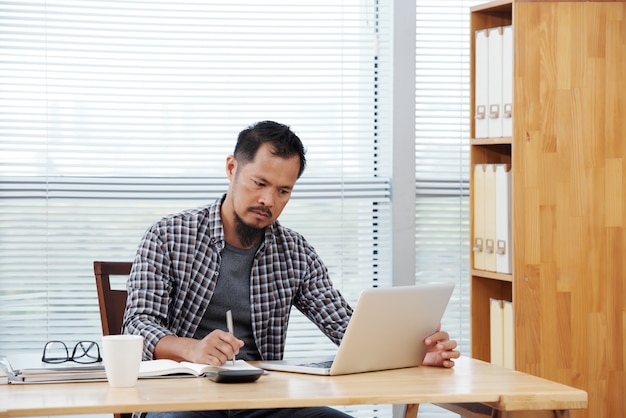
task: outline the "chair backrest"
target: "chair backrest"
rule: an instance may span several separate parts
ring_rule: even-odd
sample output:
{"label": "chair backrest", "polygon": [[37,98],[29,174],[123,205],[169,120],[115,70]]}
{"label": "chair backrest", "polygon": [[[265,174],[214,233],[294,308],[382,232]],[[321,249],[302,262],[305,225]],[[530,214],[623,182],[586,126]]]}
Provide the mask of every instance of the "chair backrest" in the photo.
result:
{"label": "chair backrest", "polygon": [[132,262],[116,262],[94,261],[94,271],[99,304],[103,335],[110,335],[121,334],[123,318],[126,302],[127,294],[126,290],[117,290],[111,289],[110,282],[110,276],[120,275],[129,276],[132,266]]}
{"label": "chair backrest", "polygon": [[[122,330],[123,317],[125,309],[127,294],[126,290],[117,290],[111,289],[110,280],[110,276],[122,275],[129,276],[132,266],[132,262],[118,262],[94,261],[94,270],[99,306],[103,335],[113,335],[120,334]],[[115,413],[113,418],[132,418],[132,414],[128,413]]]}

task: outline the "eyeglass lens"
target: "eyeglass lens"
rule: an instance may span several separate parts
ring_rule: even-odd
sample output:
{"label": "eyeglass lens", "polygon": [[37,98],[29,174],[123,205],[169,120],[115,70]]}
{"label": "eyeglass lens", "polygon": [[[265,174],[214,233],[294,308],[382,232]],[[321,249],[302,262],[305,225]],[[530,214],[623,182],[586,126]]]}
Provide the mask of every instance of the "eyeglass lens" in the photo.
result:
{"label": "eyeglass lens", "polygon": [[81,341],[76,344],[73,350],[71,359],[76,362],[81,363],[88,363],[97,362],[101,360],[99,350],[97,343],[90,341]]}
{"label": "eyeglass lens", "polygon": [[45,344],[42,361],[49,363],[61,363],[65,362],[69,360],[69,355],[67,347],[63,342],[59,341],[51,341]]}

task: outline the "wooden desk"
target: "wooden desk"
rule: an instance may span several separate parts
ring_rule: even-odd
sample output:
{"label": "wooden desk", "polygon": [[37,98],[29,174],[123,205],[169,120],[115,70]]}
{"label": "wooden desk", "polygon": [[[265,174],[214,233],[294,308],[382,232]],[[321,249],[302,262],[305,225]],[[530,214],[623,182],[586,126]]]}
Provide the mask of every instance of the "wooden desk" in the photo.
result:
{"label": "wooden desk", "polygon": [[[111,389],[106,382],[26,385],[0,385],[0,409],[7,417],[73,414],[121,413],[125,412],[290,407],[361,404],[407,404],[434,403],[471,417],[487,416],[500,417],[518,416],[516,411],[533,411],[532,417],[540,416],[537,411],[550,411],[548,416],[567,417],[570,409],[587,408],[587,392],[526,374],[502,368],[463,356],[454,369],[424,367],[331,377],[272,372],[252,384],[218,384],[203,378],[169,379],[141,379],[135,388]],[[416,413],[409,409],[408,415]]]}

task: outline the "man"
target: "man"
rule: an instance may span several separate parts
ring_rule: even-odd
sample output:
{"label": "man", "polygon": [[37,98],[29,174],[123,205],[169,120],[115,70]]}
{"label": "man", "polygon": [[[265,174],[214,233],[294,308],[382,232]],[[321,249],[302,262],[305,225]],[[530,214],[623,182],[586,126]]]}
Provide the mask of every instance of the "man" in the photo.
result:
{"label": "man", "polygon": [[[288,202],[295,184],[306,166],[304,146],[288,126],[266,120],[243,130],[239,135],[234,153],[226,158],[226,171],[229,181],[228,192],[212,204],[163,218],[146,232],[140,244],[128,283],[128,299],[124,320],[124,332],[144,335],[144,359],[162,358],[220,365],[235,356],[245,360],[273,360],[282,359],[290,310],[293,304],[335,343],[339,345],[353,310],[331,283],[325,264],[301,235],[280,225],[277,219]],[[260,411],[205,411],[194,413],[198,416],[286,416],[290,417],[347,416],[331,408],[301,408],[303,409]],[[425,340],[430,349],[423,364],[452,367],[458,355],[456,343],[440,330]],[[233,335],[225,331],[225,312],[233,311],[235,328]]]}

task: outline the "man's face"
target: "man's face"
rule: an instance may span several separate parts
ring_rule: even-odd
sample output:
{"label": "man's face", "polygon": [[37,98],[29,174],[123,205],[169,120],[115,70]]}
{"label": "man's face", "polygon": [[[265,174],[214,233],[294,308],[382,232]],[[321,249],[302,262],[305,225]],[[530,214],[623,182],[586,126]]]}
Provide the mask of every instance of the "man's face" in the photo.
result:
{"label": "man's face", "polygon": [[230,182],[229,191],[235,215],[249,228],[263,229],[279,217],[289,200],[300,170],[300,158],[296,155],[287,159],[272,155],[269,144],[263,144],[258,150],[253,160],[245,164],[239,164],[231,155],[227,160],[227,172]]}

